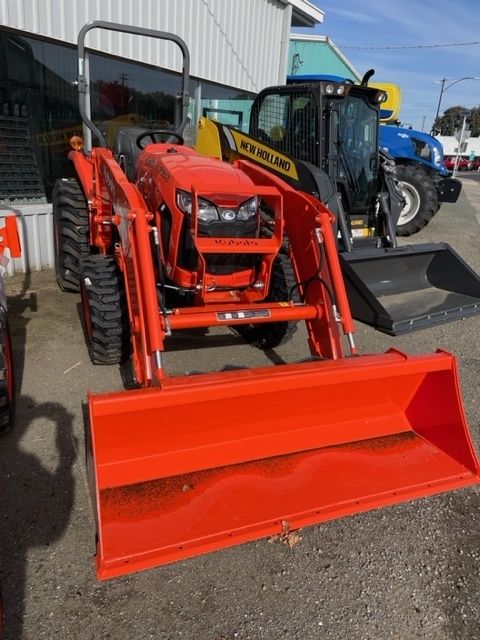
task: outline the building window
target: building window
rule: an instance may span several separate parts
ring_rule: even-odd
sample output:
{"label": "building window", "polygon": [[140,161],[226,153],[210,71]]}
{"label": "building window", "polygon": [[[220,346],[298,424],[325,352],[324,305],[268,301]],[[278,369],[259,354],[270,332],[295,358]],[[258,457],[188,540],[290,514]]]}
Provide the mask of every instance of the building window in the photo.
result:
{"label": "building window", "polygon": [[205,81],[201,81],[201,115],[244,131],[248,133],[249,127],[250,110],[254,99],[254,95],[246,92],[240,92],[236,89],[231,88]]}
{"label": "building window", "polygon": [[[69,142],[70,136],[82,133],[75,82],[77,75],[77,57],[76,48],[0,30],[0,205],[28,204],[41,203],[50,200],[55,179],[72,175],[72,167],[68,160]],[[175,73],[95,53],[90,53],[90,71],[92,119],[105,133],[108,142],[113,145],[116,133],[120,126],[131,125],[159,128],[172,127],[178,118],[176,97],[181,87],[181,75]]]}
{"label": "building window", "polygon": [[[50,202],[54,183],[59,178],[73,176],[73,168],[68,159],[69,141],[73,135],[82,135],[82,125],[78,107],[76,47],[0,29],[0,205],[20,205]],[[102,132],[111,148],[115,146],[115,138],[120,127],[131,126],[153,129],[173,128],[181,122],[177,96],[181,88],[181,74],[93,52],[89,52],[92,120]],[[200,83],[202,100],[196,115],[204,115],[247,131],[253,95],[229,87],[192,79],[189,88],[190,95],[194,96]],[[189,142],[193,144],[194,126],[185,133]],[[194,121],[195,109],[189,109]]]}

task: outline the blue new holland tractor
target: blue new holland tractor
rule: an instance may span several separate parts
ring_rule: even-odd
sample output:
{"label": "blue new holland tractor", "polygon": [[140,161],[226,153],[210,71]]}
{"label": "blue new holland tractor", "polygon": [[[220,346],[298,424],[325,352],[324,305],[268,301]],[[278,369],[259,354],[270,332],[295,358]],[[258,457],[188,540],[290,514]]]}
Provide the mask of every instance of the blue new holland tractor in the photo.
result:
{"label": "blue new holland tractor", "polygon": [[397,178],[400,182],[406,202],[397,224],[397,235],[404,236],[412,235],[424,227],[440,208],[442,202],[456,202],[461,190],[461,182],[450,177],[452,173],[445,167],[443,148],[440,142],[435,138],[421,131],[386,123],[380,125],[379,134],[379,144],[381,149],[391,155],[395,161]]}

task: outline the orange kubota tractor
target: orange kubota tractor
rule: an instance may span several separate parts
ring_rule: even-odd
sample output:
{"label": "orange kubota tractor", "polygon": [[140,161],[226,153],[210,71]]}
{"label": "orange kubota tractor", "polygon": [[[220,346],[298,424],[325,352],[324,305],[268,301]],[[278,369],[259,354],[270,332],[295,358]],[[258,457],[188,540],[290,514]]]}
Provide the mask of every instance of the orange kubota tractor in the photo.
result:
{"label": "orange kubota tractor", "polygon": [[[78,142],[70,155],[78,177],[57,182],[54,200],[58,282],[63,289],[81,291],[88,346],[94,363],[118,363],[130,353],[138,389],[89,395],[89,471],[97,518],[97,575],[102,580],[250,540],[369,509],[476,483],[480,472],[462,408],[454,356],[444,352],[412,357],[393,349],[381,355],[359,355],[332,228],[333,216],[317,199],[290,186],[278,176],[244,159],[229,165],[183,146],[181,136],[186,117],[189,57],[185,42],[172,34],[94,21],[81,30],[78,44],[80,105],[84,122],[101,145],[87,151]],[[184,57],[183,88],[178,98],[182,118],[175,131],[120,131],[116,149],[107,148],[104,136],[88,116],[84,67],[86,33],[96,27],[165,39],[177,44]],[[163,357],[166,336],[180,329],[215,326],[242,327],[247,340],[260,347],[273,347],[290,336],[295,322],[305,320],[311,357],[296,363],[177,376],[167,375]]]}

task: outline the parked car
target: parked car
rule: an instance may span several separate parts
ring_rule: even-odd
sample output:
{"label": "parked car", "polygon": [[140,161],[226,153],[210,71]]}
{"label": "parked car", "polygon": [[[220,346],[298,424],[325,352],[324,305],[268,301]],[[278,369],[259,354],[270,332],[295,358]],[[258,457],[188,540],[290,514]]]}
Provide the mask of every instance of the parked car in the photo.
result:
{"label": "parked car", "polygon": [[[470,171],[473,167],[473,162],[469,160],[469,158],[465,156],[459,156],[458,160],[457,169],[459,171]],[[453,171],[455,165],[456,155],[446,155],[444,161],[445,166],[448,170]]]}
{"label": "parked car", "polygon": [[475,156],[475,157],[471,163],[471,170],[478,171],[480,171],[480,156]]}

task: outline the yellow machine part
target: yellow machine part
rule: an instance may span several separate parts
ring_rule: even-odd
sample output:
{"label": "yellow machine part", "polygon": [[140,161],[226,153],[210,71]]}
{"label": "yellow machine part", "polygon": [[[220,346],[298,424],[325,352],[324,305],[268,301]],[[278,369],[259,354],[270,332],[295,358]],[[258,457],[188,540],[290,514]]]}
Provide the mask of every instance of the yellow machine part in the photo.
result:
{"label": "yellow machine part", "polygon": [[195,147],[195,148],[198,153],[204,156],[222,159],[222,152],[218,128],[212,121],[207,118],[202,117],[199,119]]}
{"label": "yellow machine part", "polygon": [[391,83],[369,83],[369,86],[377,88],[386,92],[387,96],[387,100],[381,104],[380,119],[381,122],[386,123],[392,122],[398,119],[400,111],[402,97],[400,88],[398,85]]}
{"label": "yellow machine part", "polygon": [[[202,117],[199,122],[195,147],[196,151],[202,155],[221,159],[232,162],[240,158],[250,160],[281,175],[298,181],[299,177],[295,161],[290,157],[280,152],[272,146],[263,143],[259,140],[234,128]],[[274,127],[274,135],[282,136],[282,127]]]}

